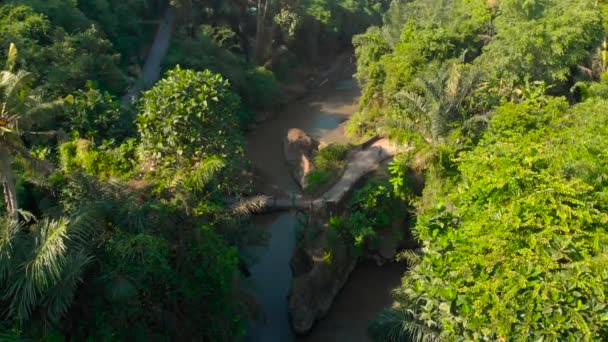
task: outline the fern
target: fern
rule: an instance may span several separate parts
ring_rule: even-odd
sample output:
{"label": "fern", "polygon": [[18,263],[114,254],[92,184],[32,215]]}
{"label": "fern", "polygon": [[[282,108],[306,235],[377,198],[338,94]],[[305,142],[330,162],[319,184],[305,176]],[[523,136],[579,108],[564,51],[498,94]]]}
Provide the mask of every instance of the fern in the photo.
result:
{"label": "fern", "polygon": [[63,267],[65,263],[66,246],[67,234],[69,222],[65,219],[61,219],[58,221],[52,221],[46,219],[37,227],[38,233],[35,239],[35,243],[34,258],[26,265],[26,272],[29,278],[41,288],[45,288],[59,279]]}

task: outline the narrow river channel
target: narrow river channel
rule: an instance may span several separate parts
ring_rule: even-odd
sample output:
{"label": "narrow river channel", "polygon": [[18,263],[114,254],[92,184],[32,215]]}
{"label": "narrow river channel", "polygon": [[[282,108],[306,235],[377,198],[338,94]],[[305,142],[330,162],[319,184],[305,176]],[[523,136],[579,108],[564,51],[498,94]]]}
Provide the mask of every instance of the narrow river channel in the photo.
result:
{"label": "narrow river channel", "polygon": [[[259,260],[251,269],[251,280],[257,300],[264,311],[265,321],[252,326],[247,340],[255,342],[275,342],[304,341],[308,342],[335,341],[369,341],[366,332],[368,322],[383,308],[391,302],[390,290],[398,285],[405,268],[400,265],[390,264],[380,267],[370,262],[361,263],[353,272],[343,290],[337,297],[327,317],[318,323],[309,335],[298,338],[292,333],[288,317],[287,298],[292,278],[289,263],[295,248],[295,212],[256,217],[253,223],[268,230],[271,235],[269,245],[251,250]],[[254,165],[264,176],[265,186],[271,192],[299,192],[284,161],[282,146],[283,137],[289,128],[300,128],[322,142],[327,143],[345,143],[349,141],[344,134],[343,124],[357,109],[360,92],[355,79],[346,79],[312,93],[305,98],[289,105],[275,118],[260,125],[248,135],[248,155]]]}

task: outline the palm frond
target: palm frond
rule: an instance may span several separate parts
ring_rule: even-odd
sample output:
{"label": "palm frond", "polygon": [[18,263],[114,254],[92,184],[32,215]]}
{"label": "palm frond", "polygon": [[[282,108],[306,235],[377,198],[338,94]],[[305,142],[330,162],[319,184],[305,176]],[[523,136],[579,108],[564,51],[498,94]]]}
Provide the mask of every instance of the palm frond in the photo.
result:
{"label": "palm frond", "polygon": [[18,53],[17,47],[14,43],[10,43],[9,49],[7,55],[6,69],[10,71],[12,71],[13,70],[15,66]]}
{"label": "palm frond", "polygon": [[108,213],[102,209],[100,205],[96,205],[92,206],[89,206],[77,212],[71,217],[68,231],[69,237],[69,242],[81,247],[90,245],[94,240],[94,236],[95,232],[101,231],[106,222],[104,215]]}
{"label": "palm frond", "polygon": [[27,265],[26,270],[28,277],[32,281],[40,288],[46,288],[54,282],[58,281],[61,275],[62,269],[65,263],[66,243],[68,237],[69,221],[64,218],[57,220],[44,219],[37,227],[36,245],[33,257]]}
{"label": "palm frond", "polygon": [[411,310],[405,310],[402,308],[391,308],[383,311],[371,324],[369,328],[369,333],[375,341],[392,342],[410,341],[415,342],[439,342],[438,332],[426,326],[415,319],[414,314]]}
{"label": "palm frond", "polygon": [[2,299],[9,301],[9,305],[6,309],[5,312],[8,317],[13,317],[20,322],[24,322],[29,319],[34,308],[38,304],[40,295],[40,289],[37,288],[35,283],[30,278],[29,280],[22,266],[15,270],[17,275],[11,281]]}
{"label": "palm frond", "polygon": [[263,209],[268,203],[271,197],[263,195],[259,196],[242,200],[232,207],[233,214],[241,216],[248,216],[256,213]]}
{"label": "palm frond", "polygon": [[149,210],[151,207],[149,203],[144,203],[141,207],[135,208],[129,205],[123,207],[122,210],[124,219],[120,223],[127,231],[137,233],[143,233],[150,224],[148,217]]}
{"label": "palm frond", "polygon": [[459,64],[454,64],[451,69],[447,83],[445,89],[445,94],[449,99],[453,99],[458,98],[461,92],[461,83],[462,75],[461,68]]}
{"label": "palm frond", "polygon": [[36,222],[37,222],[35,215],[28,211],[24,209],[17,209],[18,212],[25,222],[25,223]]}
{"label": "palm frond", "polygon": [[4,217],[3,216],[0,220],[0,284],[4,283],[16,266],[15,262],[16,260],[15,255],[15,247],[18,237],[22,230],[22,224],[15,220]]}
{"label": "palm frond", "polygon": [[22,323],[28,320],[34,310],[44,304],[51,320],[56,320],[67,311],[72,302],[76,288],[84,269],[92,260],[89,254],[85,252],[86,245],[79,244],[85,237],[77,225],[73,225],[68,219],[51,220],[47,218],[35,224],[30,227],[30,239],[23,238],[18,248],[29,251],[21,255],[14,254],[10,256],[17,260],[10,272],[6,290],[1,299],[9,302],[6,314]]}
{"label": "palm frond", "polygon": [[20,70],[15,73],[7,70],[2,70],[4,71],[0,71],[0,87],[3,101],[6,103],[9,108],[13,106],[18,99],[17,92],[26,87],[28,83],[32,80],[33,75],[31,73],[21,70]]}
{"label": "palm frond", "polygon": [[472,69],[468,69],[462,79],[460,83],[460,89],[458,97],[458,101],[459,105],[463,100],[469,96],[479,87],[479,83],[481,76],[481,72],[476,68]]}
{"label": "palm frond", "polygon": [[418,85],[423,89],[425,97],[428,102],[436,103],[436,108],[441,102],[445,96],[445,86],[447,83],[449,78],[449,74],[442,69],[433,74],[424,75],[417,80]]}
{"label": "palm frond", "polygon": [[409,91],[401,91],[395,95],[395,99],[405,108],[412,108],[419,112],[426,112],[427,108],[427,103],[425,97],[422,96],[415,92]]}
{"label": "palm frond", "polygon": [[197,190],[201,190],[225,167],[225,163],[221,158],[216,156],[213,156],[206,159],[201,162],[197,163],[193,169],[190,175],[186,178],[185,183],[190,187]]}
{"label": "palm frond", "polygon": [[419,254],[412,250],[405,250],[397,254],[396,259],[399,261],[405,261],[409,267],[412,267],[420,263],[421,259]]}
{"label": "palm frond", "polygon": [[56,322],[68,311],[73,301],[75,292],[79,283],[82,282],[82,274],[87,266],[94,258],[81,250],[70,254],[67,258],[59,281],[46,292],[43,303],[46,307],[47,311],[47,316],[51,321]]}

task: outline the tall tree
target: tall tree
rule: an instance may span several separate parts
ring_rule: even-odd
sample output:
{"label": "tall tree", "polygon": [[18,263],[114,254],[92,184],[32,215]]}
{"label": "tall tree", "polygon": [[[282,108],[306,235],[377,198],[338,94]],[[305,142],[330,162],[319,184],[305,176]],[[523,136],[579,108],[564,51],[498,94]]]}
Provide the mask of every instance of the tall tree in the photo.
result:
{"label": "tall tree", "polygon": [[23,157],[30,165],[43,172],[50,171],[50,165],[32,156],[26,147],[22,139],[25,134],[45,134],[41,132],[30,132],[38,116],[45,113],[53,107],[62,102],[44,103],[30,92],[28,85],[32,74],[22,70],[14,71],[17,55],[17,47],[12,43],[9,49],[6,69],[0,72],[0,179],[3,185],[7,211],[13,219],[18,219],[18,203],[12,164],[16,156]]}

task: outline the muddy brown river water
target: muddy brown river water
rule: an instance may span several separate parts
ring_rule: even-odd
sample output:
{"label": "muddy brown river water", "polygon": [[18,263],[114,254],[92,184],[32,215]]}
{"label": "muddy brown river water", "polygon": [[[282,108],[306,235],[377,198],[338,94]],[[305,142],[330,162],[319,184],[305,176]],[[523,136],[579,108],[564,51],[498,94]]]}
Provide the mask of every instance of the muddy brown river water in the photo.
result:
{"label": "muddy brown river water", "polygon": [[[390,263],[381,267],[372,262],[362,262],[355,269],[326,317],[317,323],[309,335],[297,337],[292,333],[288,316],[287,301],[292,275],[289,264],[295,248],[295,212],[255,217],[254,223],[269,230],[271,237],[268,246],[252,248],[251,252],[259,259],[251,269],[251,286],[264,312],[265,321],[252,324],[247,340],[258,342],[291,342],[369,341],[366,332],[369,321],[385,307],[391,303],[390,291],[398,285],[405,270],[403,265]],[[358,108],[359,89],[355,80],[346,79],[312,93],[305,98],[289,105],[275,118],[260,125],[248,135],[248,155],[254,165],[263,175],[267,187],[278,192],[299,192],[298,188],[291,177],[284,160],[282,146],[283,137],[289,128],[300,128],[324,143],[345,143],[349,141],[344,134],[344,123]]]}

